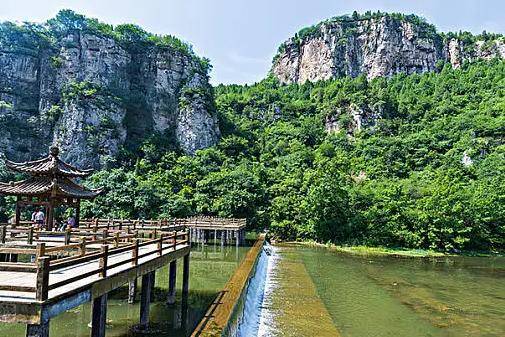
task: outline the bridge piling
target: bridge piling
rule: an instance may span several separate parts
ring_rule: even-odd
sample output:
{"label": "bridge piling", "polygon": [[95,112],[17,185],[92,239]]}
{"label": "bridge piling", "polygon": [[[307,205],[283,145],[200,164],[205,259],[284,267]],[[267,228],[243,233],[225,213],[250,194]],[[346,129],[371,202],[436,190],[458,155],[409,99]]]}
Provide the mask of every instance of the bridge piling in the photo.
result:
{"label": "bridge piling", "polygon": [[151,282],[150,302],[154,302],[155,300],[155,285],[156,275],[156,271],[152,271]]}
{"label": "bridge piling", "polygon": [[136,278],[133,280],[129,281],[128,299],[128,303],[130,304],[134,304],[136,299],[137,284],[137,280]]}
{"label": "bridge piling", "polygon": [[49,337],[49,319],[47,322],[39,324],[27,324],[26,333],[26,337]]}
{"label": "bridge piling", "polygon": [[171,305],[175,303],[176,297],[176,279],[177,261],[175,260],[170,263],[169,268],[169,286],[168,293],[167,304]]}
{"label": "bridge piling", "polygon": [[106,293],[94,299],[93,298],[92,307],[92,311],[91,332],[91,337],[105,337],[106,322],[107,304],[107,293]]}
{"label": "bridge piling", "polygon": [[189,272],[190,254],[188,254],[183,257],[183,276],[182,293],[182,297],[183,303],[187,302],[189,291]]}
{"label": "bridge piling", "polygon": [[147,330],[149,323],[150,302],[151,298],[152,284],[153,273],[151,272],[142,276],[141,294],[140,311],[140,315],[139,330]]}

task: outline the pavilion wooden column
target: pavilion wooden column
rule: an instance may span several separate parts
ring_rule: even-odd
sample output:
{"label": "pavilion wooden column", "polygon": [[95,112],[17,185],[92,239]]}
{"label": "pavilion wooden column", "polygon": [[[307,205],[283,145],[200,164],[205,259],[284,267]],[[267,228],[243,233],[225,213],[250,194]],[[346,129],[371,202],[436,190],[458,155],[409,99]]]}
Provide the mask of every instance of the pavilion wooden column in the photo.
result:
{"label": "pavilion wooden column", "polygon": [[46,221],[46,230],[51,231],[54,223],[54,202],[55,202],[53,198],[50,198],[49,200],[49,204],[47,208]]}
{"label": "pavilion wooden column", "polygon": [[15,213],[15,227],[18,227],[20,223],[20,217],[21,213],[20,204],[21,199],[20,196],[17,196],[17,199]]}
{"label": "pavilion wooden column", "polygon": [[81,200],[77,199],[77,203],[75,207],[75,226],[78,227],[79,227],[80,217],[80,201]]}

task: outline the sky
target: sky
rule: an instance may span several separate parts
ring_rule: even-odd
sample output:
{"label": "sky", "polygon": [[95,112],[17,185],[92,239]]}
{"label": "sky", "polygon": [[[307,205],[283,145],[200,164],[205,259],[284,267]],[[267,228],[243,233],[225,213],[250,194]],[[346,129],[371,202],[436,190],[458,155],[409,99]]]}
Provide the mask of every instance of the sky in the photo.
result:
{"label": "sky", "polygon": [[22,21],[43,22],[52,17],[61,9],[69,8],[77,12],[110,24],[134,23],[153,33],[174,35],[191,44],[198,55],[209,58],[213,66],[210,79],[213,84],[226,83],[253,83],[264,78],[270,68],[272,59],[280,43],[286,40],[302,28],[337,15],[350,14],[355,10],[359,12],[382,10],[389,12],[414,13],[425,18],[443,32],[464,30],[477,33],[485,31],[505,34],[505,0],[398,0],[394,1],[348,0],[158,0],[71,0],[64,1],[50,0],[0,0],[0,21]]}

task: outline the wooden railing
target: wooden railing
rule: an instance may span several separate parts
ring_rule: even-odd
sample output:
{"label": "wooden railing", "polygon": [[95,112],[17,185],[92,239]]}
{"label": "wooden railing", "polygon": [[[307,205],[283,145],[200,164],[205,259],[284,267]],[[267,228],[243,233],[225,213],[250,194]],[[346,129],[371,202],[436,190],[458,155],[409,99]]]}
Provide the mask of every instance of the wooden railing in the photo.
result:
{"label": "wooden railing", "polygon": [[63,231],[52,231],[40,230],[33,226],[27,227],[19,227],[13,228],[9,225],[5,224],[0,224],[0,243],[15,242],[21,242],[25,241],[29,245],[42,241],[48,243],[61,243],[64,237],[63,243],[67,244],[78,241],[79,237],[92,237],[95,241],[99,237],[106,237],[109,235],[118,235],[118,233],[126,233],[131,234],[136,233],[144,235],[156,235],[157,232],[163,232],[179,230],[184,230],[185,226],[179,225],[155,227],[144,227],[139,228],[135,226],[124,226],[119,227],[111,225],[109,226],[96,224],[92,226],[73,228],[68,227]]}
{"label": "wooden railing", "polygon": [[[38,243],[36,249],[12,248],[0,247],[0,253],[34,255],[36,261],[32,263],[6,262],[0,262],[0,271],[28,273],[35,273],[36,280],[34,286],[0,285],[0,290],[19,292],[35,292],[35,298],[40,301],[46,301],[49,291],[75,282],[97,274],[102,278],[107,277],[108,270],[130,263],[132,267],[137,266],[140,259],[153,255],[161,256],[168,249],[176,250],[178,245],[186,245],[189,241],[189,232],[176,232],[170,233],[159,231],[155,234],[154,230],[149,237],[140,237],[138,232],[131,234],[121,234],[117,232],[112,236],[108,236],[107,232],[102,233],[103,237],[95,240],[83,235],[78,243],[71,243],[61,246],[47,247],[45,243]],[[50,272],[97,260],[99,267],[78,275],[50,284]],[[110,257],[119,254],[123,254],[130,251],[130,258],[109,264]],[[139,254],[139,248],[156,244],[155,249]],[[54,255],[69,251],[74,252],[70,256],[54,259]],[[88,247],[92,245],[100,245],[99,249]]]}
{"label": "wooden railing", "polygon": [[221,218],[217,217],[197,216],[199,217],[194,217],[175,219],[175,224],[191,227],[205,227],[212,228],[216,227],[232,229],[238,229],[246,227],[246,219],[242,218]]}

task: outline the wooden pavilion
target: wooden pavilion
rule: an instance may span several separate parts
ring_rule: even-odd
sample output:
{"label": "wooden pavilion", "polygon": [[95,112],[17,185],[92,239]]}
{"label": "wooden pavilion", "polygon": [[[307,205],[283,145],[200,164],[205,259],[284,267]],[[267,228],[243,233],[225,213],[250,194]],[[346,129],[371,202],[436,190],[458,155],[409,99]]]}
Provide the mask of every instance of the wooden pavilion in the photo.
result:
{"label": "wooden pavilion", "polygon": [[92,199],[99,195],[102,191],[101,189],[93,190],[87,188],[77,183],[74,179],[88,177],[93,171],[92,169],[82,170],[62,161],[59,157],[59,148],[55,146],[51,146],[49,156],[39,160],[18,163],[7,160],[5,160],[6,167],[11,170],[29,175],[28,179],[16,182],[0,183],[0,194],[17,196],[16,206],[15,225],[18,226],[20,222],[21,208],[31,205],[45,208],[45,224],[46,230],[52,230],[54,222],[54,209],[59,206],[66,205],[75,208],[75,222],[78,227],[80,215],[80,203],[81,199]]}

